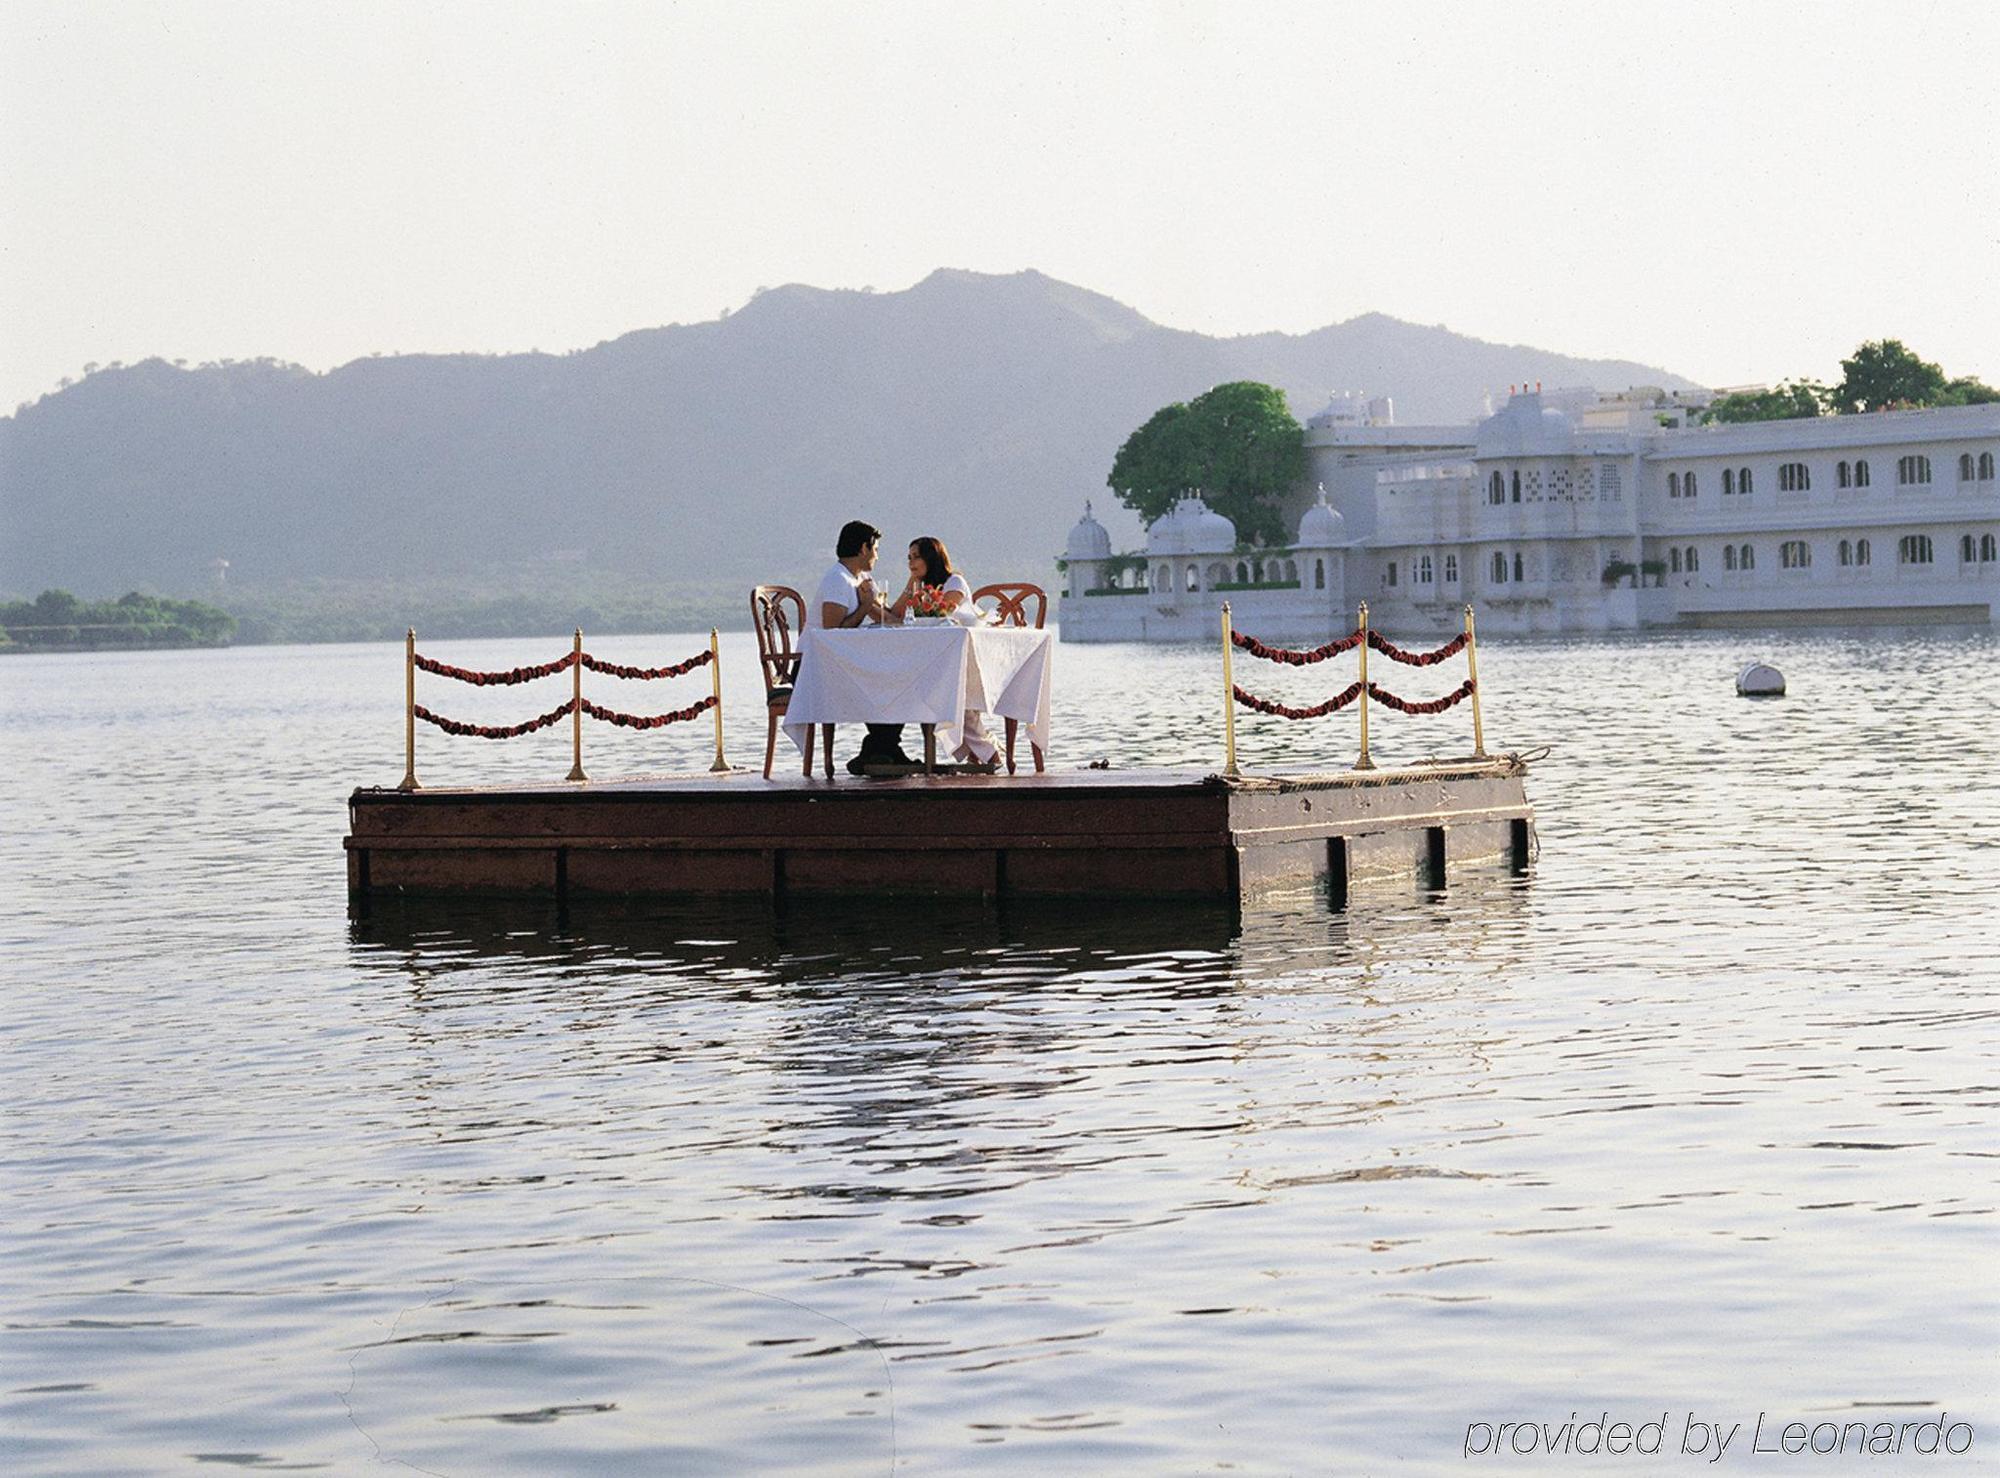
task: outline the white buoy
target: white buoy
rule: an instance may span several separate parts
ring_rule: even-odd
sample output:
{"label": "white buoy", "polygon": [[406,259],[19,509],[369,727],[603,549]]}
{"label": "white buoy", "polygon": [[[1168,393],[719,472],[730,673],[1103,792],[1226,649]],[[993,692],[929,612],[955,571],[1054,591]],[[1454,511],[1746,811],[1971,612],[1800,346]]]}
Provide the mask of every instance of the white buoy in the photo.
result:
{"label": "white buoy", "polygon": [[1786,685],[1784,675],[1773,666],[1761,663],[1750,663],[1736,677],[1736,690],[1739,696],[1750,697],[1778,697],[1785,695]]}

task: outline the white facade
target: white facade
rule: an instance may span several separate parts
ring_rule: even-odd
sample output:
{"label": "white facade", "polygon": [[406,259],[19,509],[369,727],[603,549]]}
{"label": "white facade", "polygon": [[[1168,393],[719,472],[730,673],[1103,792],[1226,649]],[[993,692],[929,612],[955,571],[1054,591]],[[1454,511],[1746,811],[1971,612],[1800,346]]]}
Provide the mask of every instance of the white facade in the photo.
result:
{"label": "white facade", "polygon": [[[1351,627],[1354,602],[1367,600],[1374,621],[1389,630],[1455,630],[1466,602],[1476,605],[1483,630],[1581,633],[1665,625],[1993,622],[2000,618],[2000,404],[1691,428],[1692,401],[1651,391],[1604,398],[1524,390],[1475,427],[1370,426],[1363,418],[1316,417],[1306,433],[1310,483],[1333,489],[1340,536],[1312,554],[1341,575],[1328,588],[1215,578],[1295,563],[1305,549],[1198,558],[1198,586],[1157,584],[1172,555],[1148,547],[1146,596],[1081,597],[1113,559],[1073,563],[1063,622],[1066,640],[1197,639],[1210,636],[1220,598],[1233,600],[1243,628],[1279,640],[1321,640]],[[1216,585],[1262,585],[1235,594]]]}

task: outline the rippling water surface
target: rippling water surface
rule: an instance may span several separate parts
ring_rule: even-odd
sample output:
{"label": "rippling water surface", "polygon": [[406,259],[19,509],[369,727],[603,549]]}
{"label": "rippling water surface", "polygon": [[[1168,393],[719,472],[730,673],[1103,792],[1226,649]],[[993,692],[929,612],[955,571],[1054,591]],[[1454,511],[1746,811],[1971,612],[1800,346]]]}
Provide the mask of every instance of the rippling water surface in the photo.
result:
{"label": "rippling water surface", "polygon": [[[12,1471],[151,1472],[187,1466],[359,1470],[387,1461],[439,1473],[1460,1469],[1467,1422],[1592,1416],[1853,1419],[1943,1408],[1976,1424],[1975,1461],[2000,1455],[1996,1209],[2000,923],[2000,653],[1991,634],[1935,632],[1487,644],[1480,654],[1495,747],[1553,746],[1531,776],[1540,851],[1531,871],[1363,891],[1344,915],[1303,894],[1228,915],[1197,910],[685,907],[385,906],[350,922],[340,847],[347,790],[400,775],[401,651],[378,646],[23,658],[0,662],[3,1118],[0,1128],[0,1458]],[[1210,650],[1068,647],[1059,657],[1056,763],[1218,763],[1218,664]],[[423,736],[426,779],[559,778],[568,762],[563,729],[501,746]],[[1352,722],[1248,719],[1241,737],[1249,766],[1346,765]],[[587,758],[599,775],[705,764],[698,728],[634,735],[594,726]],[[1463,712],[1425,720],[1376,715],[1383,759],[1465,751]],[[425,701],[479,722],[518,719],[561,695],[434,686]],[[561,643],[459,643],[436,654],[473,666],[543,659]],[[1738,701],[1730,677],[1751,656],[1785,668],[1790,698]],[[595,641],[615,661],[664,662],[698,644],[688,637]],[[1310,702],[1326,671],[1256,668],[1245,685]],[[732,707],[731,758],[762,761],[756,699]],[[757,688],[748,640],[725,642],[727,691]],[[657,689],[622,689],[623,707],[669,707]],[[1450,684],[1398,669],[1413,697]]]}

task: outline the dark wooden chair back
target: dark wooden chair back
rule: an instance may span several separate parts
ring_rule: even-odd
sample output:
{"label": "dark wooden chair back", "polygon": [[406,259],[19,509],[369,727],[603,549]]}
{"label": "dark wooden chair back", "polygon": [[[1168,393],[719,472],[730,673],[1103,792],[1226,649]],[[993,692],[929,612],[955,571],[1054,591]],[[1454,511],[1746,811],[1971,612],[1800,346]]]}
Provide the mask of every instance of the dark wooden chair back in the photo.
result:
{"label": "dark wooden chair back", "polygon": [[[994,614],[998,624],[1042,629],[1044,625],[1047,605],[1047,592],[1040,586],[1023,582],[1003,582],[983,586],[974,591],[972,599],[975,604],[988,597],[995,599]],[[1033,620],[1028,620],[1028,603],[1033,601]]]}
{"label": "dark wooden chair back", "polygon": [[796,682],[800,657],[795,641],[805,627],[804,601],[796,589],[778,585],[759,585],[751,592],[751,606],[758,642],[760,662],[768,695],[779,688],[792,686]]}

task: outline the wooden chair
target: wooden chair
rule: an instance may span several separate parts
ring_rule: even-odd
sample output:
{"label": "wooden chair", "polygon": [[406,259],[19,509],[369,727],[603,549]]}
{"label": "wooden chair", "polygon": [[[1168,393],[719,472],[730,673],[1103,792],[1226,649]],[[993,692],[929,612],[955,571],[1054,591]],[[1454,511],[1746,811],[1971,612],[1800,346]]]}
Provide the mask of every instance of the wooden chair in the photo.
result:
{"label": "wooden chair", "polygon": [[[971,597],[975,604],[988,597],[995,600],[993,614],[998,624],[1043,629],[1048,601],[1046,591],[1040,586],[1023,582],[1002,582],[979,587]],[[1008,717],[1005,721],[1006,767],[1009,774],[1016,773],[1015,752],[1018,721]],[[1042,773],[1045,768],[1044,754],[1040,748],[1031,743],[1035,772]],[[1033,621],[1029,621],[1029,603],[1033,602]]]}
{"label": "wooden chair", "polygon": [[[797,590],[779,585],[759,585],[751,592],[751,608],[767,695],[767,747],[763,775],[771,779],[777,733],[797,681],[800,653],[793,645],[794,629],[802,633],[805,622],[804,601]],[[831,779],[834,725],[823,725],[826,775]],[[807,726],[803,773],[810,778],[813,768],[814,726]]]}

